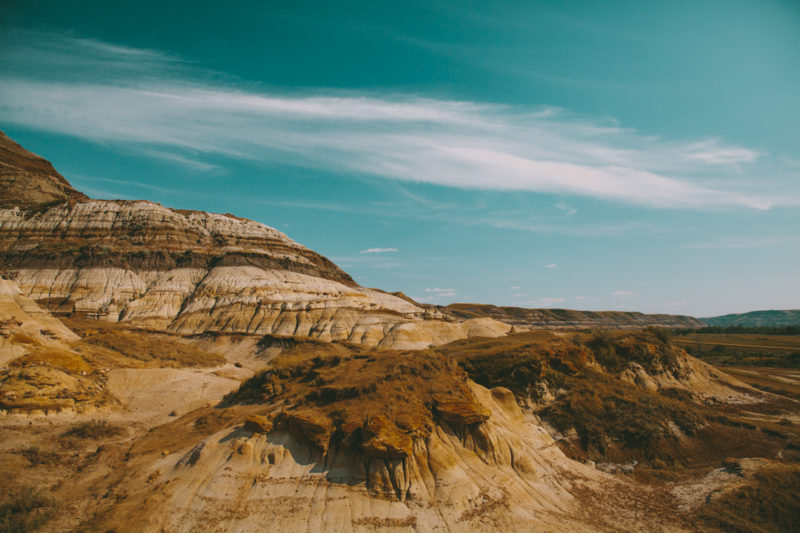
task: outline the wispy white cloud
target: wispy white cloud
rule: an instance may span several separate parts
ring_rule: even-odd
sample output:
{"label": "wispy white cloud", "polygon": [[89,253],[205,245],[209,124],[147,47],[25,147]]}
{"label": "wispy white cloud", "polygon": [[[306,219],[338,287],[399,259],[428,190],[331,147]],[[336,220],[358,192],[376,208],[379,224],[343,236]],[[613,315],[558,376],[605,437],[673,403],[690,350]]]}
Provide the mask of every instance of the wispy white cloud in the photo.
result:
{"label": "wispy white cloud", "polygon": [[565,301],[565,298],[557,297],[545,297],[538,299],[534,300],[530,300],[519,302],[518,301],[518,305],[529,307],[551,307],[556,305]]}
{"label": "wispy white cloud", "polygon": [[717,139],[712,139],[686,146],[686,156],[690,159],[701,161],[714,165],[725,165],[735,163],[747,163],[755,161],[760,155],[757,151],[751,150],[745,148],[725,146]]}
{"label": "wispy white cloud", "polygon": [[[128,48],[62,34],[8,31],[1,38],[0,121],[113,145],[204,171],[216,167],[204,159],[219,156],[260,162],[298,165],[316,169],[464,188],[531,191],[582,195],[659,208],[705,208],[711,206],[741,206],[758,209],[800,204],[800,191],[751,187],[766,156],[748,148],[728,145],[717,139],[683,142],[661,140],[606,121],[577,116],[555,108],[530,108],[392,94],[359,94],[331,91],[297,96],[249,90],[232,82],[213,81],[209,73],[159,51]],[[565,204],[560,209],[570,215],[574,209]]]}
{"label": "wispy white cloud", "polygon": [[508,289],[511,290],[518,290],[522,288],[519,286],[509,286]]}
{"label": "wispy white cloud", "polygon": [[556,208],[564,212],[568,216],[574,216],[579,211],[575,208],[568,205],[564,202],[559,202],[555,204]]}
{"label": "wispy white cloud", "polygon": [[627,299],[632,298],[634,297],[636,293],[631,291],[623,290],[618,290],[611,293],[612,296],[619,299]]}
{"label": "wispy white cloud", "polygon": [[148,156],[168,161],[179,165],[191,167],[194,170],[205,172],[218,169],[219,165],[211,164],[197,160],[189,156],[153,149],[144,149],[143,153]]}
{"label": "wispy white cloud", "polygon": [[775,235],[757,238],[730,238],[710,242],[694,243],[686,245],[687,248],[700,249],[738,249],[788,245],[800,242],[800,236],[796,235]]}
{"label": "wispy white cloud", "polygon": [[552,263],[545,265],[544,268],[551,269],[556,268],[558,264]]}
{"label": "wispy white cloud", "polygon": [[358,252],[364,254],[376,254],[389,253],[398,252],[398,248],[369,248]]}
{"label": "wispy white cloud", "polygon": [[423,303],[433,303],[437,304],[451,301],[459,294],[455,289],[441,288],[426,288],[424,289],[426,296],[412,297],[413,300]]}

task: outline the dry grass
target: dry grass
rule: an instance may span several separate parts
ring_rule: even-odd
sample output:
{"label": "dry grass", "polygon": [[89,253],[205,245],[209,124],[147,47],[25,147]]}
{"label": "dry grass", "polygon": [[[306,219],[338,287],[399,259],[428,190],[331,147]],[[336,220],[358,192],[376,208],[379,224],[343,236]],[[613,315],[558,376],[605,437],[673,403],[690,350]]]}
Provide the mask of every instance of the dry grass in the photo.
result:
{"label": "dry grass", "polygon": [[0,506],[0,531],[7,533],[27,533],[37,530],[54,516],[56,504],[53,498],[32,486],[25,485],[21,487],[16,487],[9,491]]}
{"label": "dry grass", "polygon": [[25,356],[14,360],[11,364],[12,367],[42,365],[58,368],[70,374],[77,374],[83,372],[92,372],[92,367],[82,357],[69,351],[55,348],[40,348]]}
{"label": "dry grass", "polygon": [[692,333],[676,337],[675,342],[686,349],[689,353],[708,362],[721,365],[759,366],[800,369],[800,335],[741,334],[727,333]]}
{"label": "dry grass", "polygon": [[84,439],[89,439],[96,440],[121,435],[125,433],[124,428],[110,424],[105,421],[99,421],[93,420],[74,424],[62,435],[68,437],[76,437]]}
{"label": "dry grass", "polygon": [[[167,335],[160,335],[145,331],[129,330],[119,328],[109,329],[88,330],[83,340],[83,345],[89,345],[87,357],[92,357],[91,347],[98,347],[115,352],[134,362],[133,366],[143,365],[148,366],[171,367],[212,367],[224,364],[225,360],[222,356],[205,351],[171,338]],[[125,366],[123,360],[118,360],[116,366]],[[109,355],[95,352],[96,356]]]}
{"label": "dry grass", "polygon": [[545,419],[562,431],[572,428],[577,430],[582,447],[586,450],[594,449],[604,455],[610,441],[617,441],[625,448],[642,451],[654,458],[657,454],[657,446],[661,440],[671,436],[669,422],[675,423],[684,433],[691,435],[705,422],[704,411],[691,402],[670,397],[662,394],[652,393],[605,374],[586,370],[578,377],[564,377],[563,386],[569,391],[541,412]]}
{"label": "dry grass", "polygon": [[31,466],[50,465],[58,464],[61,460],[61,456],[56,452],[42,449],[37,446],[30,446],[16,450],[13,452],[26,458]]}
{"label": "dry grass", "polygon": [[[427,352],[374,352],[347,356],[334,355],[307,359],[296,355],[279,359],[273,368],[252,378],[226,400],[229,405],[240,403],[258,403],[273,404],[280,401],[291,406],[277,422],[284,422],[319,448],[327,448],[323,440],[331,439],[359,448],[367,453],[383,453],[387,456],[402,455],[410,446],[411,439],[428,434],[444,415],[437,410],[437,406],[450,405],[469,406],[475,404],[467,385],[467,376],[452,360]],[[465,409],[465,419],[472,411]],[[458,416],[448,411],[447,416]]]}

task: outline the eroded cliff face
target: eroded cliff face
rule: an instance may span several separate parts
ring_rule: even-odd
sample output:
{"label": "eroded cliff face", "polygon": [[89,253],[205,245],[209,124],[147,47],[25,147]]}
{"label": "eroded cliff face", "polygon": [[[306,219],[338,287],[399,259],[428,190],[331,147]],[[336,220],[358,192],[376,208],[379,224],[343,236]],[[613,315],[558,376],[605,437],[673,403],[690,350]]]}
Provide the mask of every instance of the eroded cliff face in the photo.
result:
{"label": "eroded cliff face", "polygon": [[47,163],[4,136],[0,137],[0,200],[0,269],[27,295],[57,315],[85,317],[183,334],[209,332],[288,335],[349,342],[385,348],[422,348],[472,336],[504,336],[512,328],[489,317],[464,321],[430,308],[423,308],[404,298],[361,287],[331,261],[264,224],[230,215],[171,209],[148,201],[112,201],[90,200],[74,189]]}
{"label": "eroded cliff face", "polygon": [[[133,446],[129,459],[108,492],[125,497],[106,510],[109,501],[100,502],[97,527],[126,531],[135,517],[138,531],[211,531],[219,529],[293,531],[312,529],[322,531],[368,531],[400,528],[418,531],[486,531],[501,528],[535,530],[553,528],[563,531],[585,531],[588,526],[578,518],[572,490],[581,485],[617,485],[617,481],[585,465],[569,460],[543,428],[523,414],[509,390],[498,388],[491,391],[450,374],[439,384],[452,386],[470,398],[424,413],[380,415],[386,407],[374,402],[373,414],[355,422],[334,421],[335,413],[327,414],[323,409],[287,409],[271,402],[260,405],[231,405],[214,413],[203,411],[152,432]],[[139,512],[145,501],[149,511],[144,518]],[[197,427],[206,427],[207,436],[198,435]],[[416,389],[411,396],[426,397]],[[362,402],[371,403],[368,391]]]}
{"label": "eroded cliff face", "polygon": [[29,352],[33,346],[48,346],[62,348],[68,343],[80,338],[62,323],[40,307],[31,299],[23,295],[19,288],[11,281],[0,278],[0,366],[5,366],[8,362]]}

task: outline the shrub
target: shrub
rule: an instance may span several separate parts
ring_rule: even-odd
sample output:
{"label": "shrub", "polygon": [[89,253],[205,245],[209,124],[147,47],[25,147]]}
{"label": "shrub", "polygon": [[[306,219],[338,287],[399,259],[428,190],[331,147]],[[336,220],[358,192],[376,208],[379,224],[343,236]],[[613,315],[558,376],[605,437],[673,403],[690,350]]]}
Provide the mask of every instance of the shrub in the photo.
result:
{"label": "shrub", "polygon": [[31,446],[14,451],[18,454],[26,458],[32,466],[43,465],[50,465],[58,463],[60,460],[60,455],[53,451],[40,449],[38,446]]}
{"label": "shrub", "polygon": [[574,427],[578,434],[582,448],[587,451],[593,449],[603,453],[608,439],[620,440],[626,448],[641,450],[647,455],[661,438],[670,435],[668,424],[671,420],[686,433],[691,434],[704,422],[704,418],[693,405],[682,400],[649,392],[601,373],[587,372],[579,378],[566,378],[567,393],[543,410],[542,415],[561,432]]}
{"label": "shrub", "polygon": [[109,424],[105,421],[98,421],[94,420],[73,424],[64,434],[64,436],[70,436],[87,439],[97,439],[110,437],[122,434],[124,431],[122,427]]}
{"label": "shrub", "polygon": [[5,502],[0,505],[0,531],[8,533],[22,533],[33,532],[53,517],[55,510],[55,503],[53,499],[36,488],[31,486],[24,486],[15,490],[10,491]]}

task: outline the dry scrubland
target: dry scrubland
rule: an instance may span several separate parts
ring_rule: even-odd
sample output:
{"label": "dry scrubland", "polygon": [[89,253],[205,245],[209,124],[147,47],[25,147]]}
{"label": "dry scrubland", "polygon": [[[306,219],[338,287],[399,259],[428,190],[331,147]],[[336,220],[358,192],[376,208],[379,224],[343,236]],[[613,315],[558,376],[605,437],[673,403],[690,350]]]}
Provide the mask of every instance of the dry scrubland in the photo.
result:
{"label": "dry scrubland", "polygon": [[[762,328],[768,333],[690,333],[676,336],[674,342],[688,351],[692,355],[712,364],[752,386],[768,392],[778,393],[796,399],[800,399],[800,334],[793,334],[796,328]],[[777,329],[784,329],[790,334],[775,334],[771,332]]]}
{"label": "dry scrubland", "polygon": [[[549,463],[560,466],[549,475],[566,476],[570,463],[598,473],[599,478],[574,470],[585,481],[568,489],[557,483],[548,490],[556,497],[561,489],[573,504],[551,512],[569,517],[568,529],[633,530],[645,523],[653,528],[722,531],[788,531],[799,521],[800,433],[797,403],[787,397],[765,393],[706,370],[705,375],[661,330],[630,332],[526,332],[496,339],[471,339],[420,351],[378,351],[344,343],[326,343],[276,337],[261,338],[255,348],[265,354],[252,369],[254,376],[218,395],[212,405],[149,421],[132,416],[114,400],[101,400],[92,417],[66,413],[29,419],[13,413],[4,420],[0,462],[3,483],[10,488],[0,511],[4,531],[60,530],[129,531],[131,518],[145,512],[167,517],[187,473],[178,466],[214,461],[220,441],[232,446],[210,471],[189,465],[203,476],[230,476],[238,468],[231,458],[262,452],[268,469],[279,450],[288,450],[295,460],[322,474],[328,492],[352,486],[364,486],[368,498],[405,505],[421,514],[392,515],[379,512],[353,518],[348,528],[425,530],[430,523],[414,502],[422,499],[411,468],[387,469],[385,465],[408,465],[419,459],[419,444],[451,434],[459,454],[497,454],[500,433],[487,420],[500,421],[503,402],[521,406],[529,422],[547,428],[564,457],[522,467],[523,443],[505,444],[511,454],[520,453],[514,468],[542,475]],[[196,347],[221,342],[191,337],[170,339],[145,332],[67,322],[83,337],[73,345],[80,363],[51,360],[45,364],[73,373],[76,368],[175,368],[184,365],[222,367],[220,356]],[[512,495],[485,494],[453,518],[466,529],[493,529],[519,501]],[[209,494],[201,498],[216,514],[215,525],[245,519]],[[293,517],[308,499],[285,497],[270,503]],[[22,367],[40,355],[35,351],[9,366]],[[181,516],[198,527],[198,517],[184,510]],[[484,456],[483,467],[505,468]],[[261,468],[246,467],[251,480]],[[606,487],[616,482],[612,498]],[[23,404],[9,413],[26,411]],[[491,390],[488,401],[480,391]]]}

